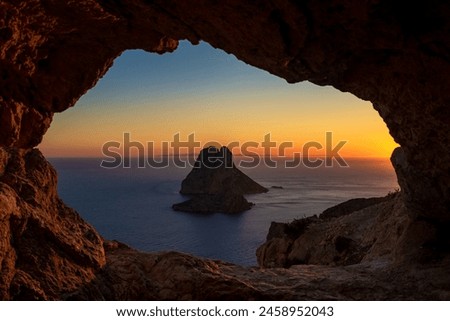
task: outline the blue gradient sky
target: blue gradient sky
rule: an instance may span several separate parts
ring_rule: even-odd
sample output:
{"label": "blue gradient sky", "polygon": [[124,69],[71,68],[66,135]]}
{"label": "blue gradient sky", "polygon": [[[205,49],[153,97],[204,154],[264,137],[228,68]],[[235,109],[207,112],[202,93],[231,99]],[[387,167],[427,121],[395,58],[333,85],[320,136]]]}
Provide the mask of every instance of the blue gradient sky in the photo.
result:
{"label": "blue gradient sky", "polygon": [[277,142],[292,141],[299,150],[304,143],[314,140],[324,143],[326,131],[332,131],[335,139],[349,141],[341,151],[346,156],[388,157],[396,145],[390,136],[384,123],[368,102],[360,100],[350,94],[340,92],[330,87],[319,87],[307,82],[296,84],[287,84],[284,80],[239,61],[235,57],[204,43],[194,46],[187,42],[181,42],[179,48],[173,53],[160,55],[139,51],[127,51],[114,61],[114,65],[95,87],[82,97],[73,108],[55,116],[53,123],[40,148],[48,157],[100,157],[102,145],[111,140],[122,141],[123,133],[130,132],[132,139],[143,142],[154,141],[158,147],[161,141],[170,140],[177,131],[184,139],[192,132],[203,143],[214,140],[226,145],[232,141],[251,141],[261,142],[265,134],[270,133]]}

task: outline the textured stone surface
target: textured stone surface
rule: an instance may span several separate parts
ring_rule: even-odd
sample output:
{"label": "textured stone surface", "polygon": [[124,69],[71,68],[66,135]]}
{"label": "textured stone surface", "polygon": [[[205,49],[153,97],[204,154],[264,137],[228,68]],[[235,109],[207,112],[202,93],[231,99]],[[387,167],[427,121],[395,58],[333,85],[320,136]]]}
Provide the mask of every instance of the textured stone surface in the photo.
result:
{"label": "textured stone surface", "polygon": [[189,255],[174,252],[147,254],[137,252],[117,243],[106,243],[106,251],[108,259],[105,267],[92,282],[74,292],[66,293],[64,298],[69,299],[143,300],[304,300],[358,300],[429,299],[446,300],[450,299],[450,278],[442,265],[403,269],[405,268],[388,269],[385,261],[374,261],[370,263],[345,267],[336,267],[309,265],[294,266],[289,269],[268,269],[246,268],[223,262],[197,258]]}
{"label": "textured stone surface", "polygon": [[413,267],[420,263],[424,265],[441,262],[444,267],[450,256],[450,241],[448,237],[450,230],[450,226],[445,224],[438,226],[425,220],[417,220],[411,217],[407,208],[405,207],[400,193],[392,193],[383,198],[357,199],[348,201],[328,209],[320,215],[297,220],[290,223],[272,223],[265,243],[260,246],[257,251],[258,264],[264,268],[285,267],[301,264],[307,264],[336,266],[362,264],[379,260],[383,260],[394,266],[398,265]]}
{"label": "textured stone surface", "polygon": [[[368,199],[364,200],[358,199],[348,201],[326,210],[323,214],[294,221],[290,223],[272,223],[268,234],[266,243],[260,246],[257,251],[259,265],[265,267],[289,267],[296,264],[316,264],[337,266],[342,265],[349,265],[381,258],[390,261],[395,260],[393,251],[410,220],[398,194],[393,194],[384,198]],[[366,206],[361,207],[364,202]]]}
{"label": "textured stone surface", "polygon": [[63,204],[56,194],[56,172],[37,149],[26,151],[0,148],[0,165],[2,161],[2,155],[7,155],[6,170],[0,176],[0,299],[57,299],[66,291],[72,291],[94,278],[96,272],[102,268],[106,261],[102,239],[92,227],[82,220],[76,212]]}
{"label": "textured stone surface", "polygon": [[[48,0],[0,0],[0,299],[41,299],[66,298],[71,294],[87,298],[197,298],[194,290],[205,287],[212,298],[236,296],[250,298],[426,298],[449,299],[448,258],[450,227],[450,60],[450,3],[433,0],[421,3],[384,0],[364,1],[297,1],[279,0],[252,2],[236,0],[224,1],[127,0],[117,1],[89,0],[70,1]],[[119,54],[127,49],[143,49],[151,52],[162,53],[176,50],[178,39],[187,39],[194,43],[203,40],[234,55],[243,61],[266,70],[291,82],[309,80],[318,85],[330,85],[370,101],[386,123],[392,135],[402,148],[395,151],[392,158],[399,180],[405,207],[399,200],[370,214],[366,209],[311,226],[324,235],[319,239],[306,232],[310,239],[290,258],[283,251],[275,250],[274,254],[286,260],[306,260],[308,251],[323,250],[325,259],[310,257],[325,264],[348,264],[344,259],[354,253],[364,253],[361,263],[351,267],[297,266],[287,270],[250,270],[176,254],[150,255],[124,249],[108,250],[107,265],[101,239],[93,229],[60,201],[56,193],[56,174],[38,151],[30,149],[39,143],[51,123],[53,114],[67,109],[105,73]],[[335,261],[328,243],[322,249],[308,243],[313,239],[318,241],[329,240],[337,252],[350,252]],[[388,260],[387,270],[379,268],[380,256]],[[365,231],[360,231],[351,218],[360,223]],[[289,238],[279,237],[280,244]],[[362,251],[361,244],[371,249]]]}

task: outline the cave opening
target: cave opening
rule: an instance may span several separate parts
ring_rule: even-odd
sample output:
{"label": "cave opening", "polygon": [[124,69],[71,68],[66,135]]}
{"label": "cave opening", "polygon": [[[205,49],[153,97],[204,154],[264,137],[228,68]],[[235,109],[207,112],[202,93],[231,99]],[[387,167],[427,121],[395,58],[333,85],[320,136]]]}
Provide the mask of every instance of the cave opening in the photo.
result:
{"label": "cave opening", "polygon": [[[2,1],[0,68],[0,233],[3,237],[0,246],[0,298],[32,300],[60,299],[152,300],[195,299],[278,299],[448,299],[450,179],[449,46],[449,3],[431,1],[409,10],[407,6],[393,6],[386,0],[373,2],[330,1],[324,2],[267,1],[260,3],[236,1],[203,1],[194,8],[191,2],[161,1]],[[220,245],[234,253],[243,252],[241,237],[257,233],[242,228],[258,226],[247,220],[263,218],[256,212],[292,187],[286,183],[263,181],[256,170],[248,174],[261,183],[277,184],[277,188],[249,212],[236,216],[217,215],[201,216],[177,213],[179,220],[191,218],[182,231],[171,221],[154,223],[149,220],[166,200],[157,196],[157,202],[149,202],[150,193],[170,186],[163,171],[110,170],[99,178],[96,154],[88,147],[104,143],[107,124],[102,117],[108,118],[116,128],[131,127],[130,139],[139,142],[138,125],[142,125],[144,139],[155,139],[148,131],[174,134],[170,126],[179,117],[186,125],[190,120],[202,128],[225,129],[222,137],[207,138],[222,141],[251,129],[271,129],[274,140],[285,141],[279,132],[293,130],[295,138],[302,142],[317,139],[299,135],[311,123],[311,115],[293,112],[320,110],[319,106],[289,109],[287,104],[270,104],[272,113],[263,113],[272,86],[260,88],[256,96],[262,99],[255,106],[230,104],[239,107],[236,112],[222,102],[230,101],[239,90],[250,92],[243,82],[230,81],[234,86],[233,94],[193,106],[210,106],[218,100],[222,105],[200,112],[211,117],[201,121],[184,93],[178,98],[182,105],[170,112],[173,100],[163,107],[167,114],[157,116],[158,106],[145,109],[151,116],[136,109],[134,103],[126,107],[119,86],[114,87],[100,105],[86,104],[89,116],[81,117],[83,97],[75,107],[56,117],[42,147],[60,173],[60,193],[83,217],[66,205],[59,196],[56,186],[57,174],[37,147],[55,115],[69,108],[102,77],[121,52],[130,49],[141,49],[155,53],[176,52],[163,58],[170,59],[182,51],[174,51],[182,38],[197,43],[203,40],[236,56],[240,60],[294,83],[307,80],[322,86],[328,85],[372,103],[398,144],[391,157],[401,191],[394,198],[360,209],[346,203],[316,220],[312,217],[292,224],[281,224],[264,231],[269,239],[258,250],[258,270],[179,253],[145,253],[107,239],[117,238],[139,249],[143,248],[121,236],[107,234],[110,230],[128,231],[139,240],[153,240],[166,249],[157,233],[168,227],[177,245],[189,234],[197,244],[207,243],[217,250]],[[348,152],[366,134],[375,137],[356,110],[345,114],[333,98],[333,111],[319,112],[321,118],[312,128],[327,124],[326,117],[335,124],[346,124],[345,131],[360,126],[357,135],[341,137],[343,129],[325,126],[334,133],[333,142],[348,140],[343,151]],[[315,209],[329,187],[313,188],[313,177],[303,176],[299,184],[309,188],[300,193]],[[209,237],[199,238],[207,231],[216,238],[215,228],[224,227],[227,220],[235,223],[222,241]],[[182,64],[158,74],[156,85],[173,75],[177,81]],[[287,197],[270,209],[286,218],[286,204],[299,208]],[[146,219],[140,221],[141,234],[129,224],[138,219],[135,209],[142,205]],[[362,175],[351,175],[347,175],[357,192],[364,192]],[[104,238],[84,218],[88,215],[98,218]],[[87,194],[89,198],[73,194],[76,207],[62,187],[68,187]],[[214,70],[201,77],[212,88],[221,79],[205,77],[219,74]],[[144,173],[158,173],[162,178],[151,186]],[[116,93],[123,105],[112,104],[106,99]],[[315,95],[326,99],[325,88],[315,87]],[[149,102],[157,101],[155,93],[145,92]],[[124,111],[113,121],[114,107]],[[309,172],[324,179],[320,168]],[[237,117],[251,112],[252,124],[248,124],[248,117]],[[302,84],[294,88],[305,97]],[[342,188],[342,180],[335,179],[335,187]],[[61,156],[71,175],[61,167]],[[95,168],[82,164],[94,160]],[[130,88],[140,87],[132,78]],[[172,189],[172,197],[179,197],[178,190]],[[356,109],[374,112],[370,106]],[[176,97],[175,88],[166,97]],[[371,141],[366,140],[362,147],[370,147]],[[188,86],[195,86],[197,81],[187,81]],[[136,64],[136,69],[145,70],[144,65]],[[230,121],[237,125],[235,129],[226,124]],[[209,253],[197,253],[201,256],[214,257]],[[138,122],[129,120],[134,113]],[[289,121],[279,121],[283,114]],[[106,83],[108,75],[97,86]],[[357,195],[347,190],[350,198]],[[226,72],[234,70],[227,64]]]}
{"label": "cave opening", "polygon": [[[187,42],[182,42],[174,53],[159,56],[136,50],[127,51],[115,60],[114,65],[97,85],[78,101],[74,107],[56,116],[43,142],[39,147],[58,171],[60,196],[68,205],[73,207],[107,239],[116,239],[142,251],[175,250],[245,265],[255,265],[255,250],[265,239],[271,221],[285,222],[320,213],[327,208],[354,197],[382,196],[397,188],[396,178],[388,158],[396,145],[389,134],[384,123],[369,103],[330,87],[320,87],[307,82],[292,84],[244,63],[204,42],[194,46]],[[172,142],[176,135],[186,140],[193,133],[202,147],[212,141],[224,145],[237,141],[242,145],[249,142],[261,144],[267,134],[279,145],[288,142],[294,146],[286,154],[300,150],[305,143],[316,142],[325,146],[326,132],[332,132],[334,141],[346,141],[341,154],[350,166],[346,169],[335,162],[330,167],[310,168],[301,165],[294,168],[279,167],[270,169],[263,165],[243,169],[247,174],[267,187],[283,187],[271,189],[268,195],[258,195],[248,198],[257,205],[248,212],[234,216],[222,214],[209,215],[178,213],[171,210],[170,205],[185,198],[177,193],[181,182],[191,167],[137,168],[140,148],[131,148],[132,168],[119,167],[112,169],[100,168],[101,161],[105,159],[102,149],[105,143],[113,141],[123,143],[125,132],[133,142],[141,143],[147,149],[149,140],[157,147]],[[322,149],[313,148],[312,159],[324,157]],[[164,150],[155,149],[155,155],[160,161],[164,156]],[[238,149],[233,149],[237,159],[244,157]],[[266,157],[262,148],[252,150]],[[280,158],[275,148],[273,157]]]}

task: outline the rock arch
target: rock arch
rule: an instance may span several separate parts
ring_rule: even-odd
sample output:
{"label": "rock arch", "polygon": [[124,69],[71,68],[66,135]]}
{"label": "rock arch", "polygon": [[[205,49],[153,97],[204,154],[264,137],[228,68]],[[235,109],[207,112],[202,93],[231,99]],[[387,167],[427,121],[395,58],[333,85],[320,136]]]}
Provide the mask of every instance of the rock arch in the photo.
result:
{"label": "rock arch", "polygon": [[[307,80],[319,85],[331,85],[340,90],[350,92],[362,99],[371,101],[388,126],[391,134],[402,147],[394,152],[392,157],[405,202],[412,217],[440,224],[450,222],[450,71],[450,4],[435,0],[419,4],[409,2],[382,0],[366,2],[341,0],[335,1],[294,1],[282,0],[250,2],[236,0],[226,1],[203,0],[191,1],[82,0],[78,1],[34,0],[27,1],[5,0],[0,2],[0,178],[3,201],[2,215],[9,218],[0,226],[8,241],[1,241],[0,256],[4,262],[0,283],[1,298],[11,296],[13,285],[30,297],[52,296],[59,285],[33,286],[40,275],[14,272],[14,264],[21,255],[12,239],[51,234],[45,226],[50,222],[62,228],[52,237],[53,247],[64,253],[63,258],[73,263],[73,270],[82,265],[88,276],[106,263],[101,238],[74,213],[69,214],[55,192],[56,177],[36,150],[32,150],[41,140],[51,122],[53,114],[67,109],[104,74],[118,55],[126,49],[142,49],[159,54],[176,50],[178,39],[189,39],[193,44],[203,40],[234,55],[241,60],[292,82]],[[28,284],[28,292],[19,289],[22,284]],[[75,232],[66,225],[78,225]],[[73,254],[73,242],[80,244]]]}

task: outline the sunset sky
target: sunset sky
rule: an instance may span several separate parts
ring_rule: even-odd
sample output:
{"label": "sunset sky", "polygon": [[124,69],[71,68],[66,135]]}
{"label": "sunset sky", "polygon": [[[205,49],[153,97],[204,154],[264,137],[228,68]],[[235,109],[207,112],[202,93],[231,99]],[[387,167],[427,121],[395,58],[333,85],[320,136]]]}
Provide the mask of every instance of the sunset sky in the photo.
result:
{"label": "sunset sky", "polygon": [[[175,134],[179,132],[181,140],[186,140],[189,134],[194,133],[197,140],[204,144],[210,141],[216,141],[223,145],[236,141],[244,142],[249,141],[262,142],[266,134],[270,133],[273,140],[279,144],[284,141],[291,141],[295,146],[289,151],[301,151],[301,146],[310,141],[317,141],[324,145],[326,132],[333,132],[334,145],[341,140],[349,141],[341,150],[340,155],[350,157],[389,157],[396,145],[381,118],[368,102],[363,101],[348,93],[343,93],[331,87],[320,87],[307,82],[291,84],[266,72],[245,64],[234,57],[203,43],[194,47],[189,42],[181,42],[179,47],[174,53],[159,55],[138,51],[127,51],[115,60],[114,65],[95,87],[80,99],[76,105],[63,113],[55,115],[52,125],[39,148],[49,157],[101,157],[103,143],[110,141],[122,142],[124,132],[130,133],[131,139],[145,144],[149,141],[155,142],[155,146],[161,146],[161,141],[172,141]],[[324,151],[316,151],[316,155],[322,155]]]}

